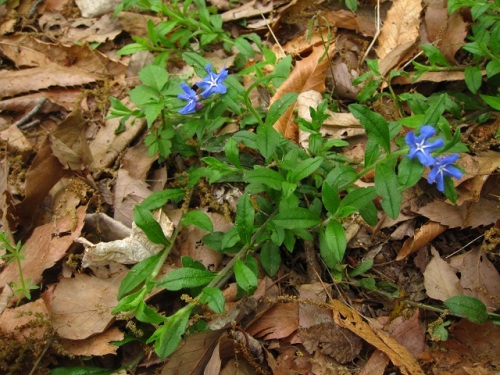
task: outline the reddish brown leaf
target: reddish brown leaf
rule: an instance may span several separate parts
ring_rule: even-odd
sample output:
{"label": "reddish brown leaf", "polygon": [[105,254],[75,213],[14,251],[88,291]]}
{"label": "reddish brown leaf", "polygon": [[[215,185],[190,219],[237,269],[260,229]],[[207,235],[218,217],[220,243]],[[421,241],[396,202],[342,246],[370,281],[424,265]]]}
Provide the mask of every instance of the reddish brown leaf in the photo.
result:
{"label": "reddish brown leaf", "polygon": [[422,247],[428,244],[435,238],[445,231],[447,227],[436,222],[430,221],[423,225],[423,226],[416,230],[414,236],[407,239],[404,243],[402,247],[397,256],[396,260],[402,260],[406,258],[417,251]]}
{"label": "reddish brown leaf", "polygon": [[[326,52],[323,46],[313,47],[312,53],[304,59],[298,62],[287,80],[279,88],[271,99],[271,104],[282,97],[286,93],[294,92],[299,94],[309,90],[314,90],[320,92],[324,92],[326,88],[325,85],[325,74],[330,62],[329,61],[334,51],[333,43]],[[274,125],[275,129],[283,134],[283,136],[294,141],[298,141],[298,126],[293,120],[293,116],[295,105],[292,105],[281,117]]]}

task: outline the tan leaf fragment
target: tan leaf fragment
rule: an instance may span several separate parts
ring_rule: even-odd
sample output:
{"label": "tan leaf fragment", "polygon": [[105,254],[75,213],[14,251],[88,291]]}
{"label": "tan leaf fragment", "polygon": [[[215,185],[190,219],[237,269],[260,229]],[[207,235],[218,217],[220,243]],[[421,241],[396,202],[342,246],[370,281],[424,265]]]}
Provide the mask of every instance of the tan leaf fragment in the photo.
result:
{"label": "tan leaf fragment", "polygon": [[414,253],[424,246],[428,244],[435,238],[445,231],[447,227],[436,222],[429,221],[415,231],[415,234],[404,242],[403,245],[396,258],[397,261],[405,259],[410,255]]}
{"label": "tan leaf fragment", "polygon": [[113,341],[121,341],[124,337],[124,333],[117,328],[113,327],[101,333],[82,340],[59,339],[60,343],[69,354],[76,356],[103,356],[109,354],[116,354],[119,347],[110,343]]}
{"label": "tan leaf fragment", "polygon": [[32,150],[32,146],[21,130],[15,125],[11,125],[11,126],[4,130],[0,132],[0,143],[3,143],[7,145],[9,152],[13,152],[21,154],[27,156]]}
{"label": "tan leaf fragment", "polygon": [[[324,121],[320,131],[323,136],[329,139],[344,139],[356,136],[357,135],[366,134],[358,119],[354,117],[351,113],[335,113],[329,110],[325,112],[331,116]],[[297,107],[298,117],[311,121],[310,108],[316,109],[323,99],[320,93],[314,90],[311,90],[300,93],[297,100]],[[306,149],[308,148],[310,133],[299,129],[299,144]]]}
{"label": "tan leaf fragment", "polygon": [[[298,62],[288,78],[278,89],[271,99],[270,103],[271,105],[286,93],[294,92],[299,94],[306,91],[313,90],[317,91],[321,93],[325,91],[325,79],[326,71],[329,65],[329,61],[335,49],[333,43],[326,52],[323,46],[313,47],[312,52],[309,56]],[[293,103],[274,125],[275,129],[283,134],[284,137],[298,142],[298,126],[293,120],[293,114],[296,105]]]}
{"label": "tan leaf fragment", "polygon": [[333,300],[329,302],[333,311],[335,322],[340,326],[346,328],[367,342],[383,352],[388,356],[393,364],[398,367],[403,374],[420,375],[424,375],[423,371],[413,355],[409,352],[407,348],[400,344],[381,330],[376,328],[371,328],[369,324],[361,317],[358,312],[338,300]]}
{"label": "tan leaf fragment", "polygon": [[[79,236],[83,227],[86,207],[82,206],[77,209],[74,213],[58,220],[38,227],[34,229],[32,234],[25,243],[26,249],[24,253],[23,268],[23,273],[25,280],[30,279],[33,284],[38,284],[42,279],[42,274],[44,270],[51,267],[64,256],[75,238]],[[6,266],[0,274],[0,288],[10,281],[17,281],[19,277],[17,267],[15,263],[11,263]]]}
{"label": "tan leaf fragment", "polygon": [[395,0],[388,12],[380,33],[378,40],[379,43],[376,52],[380,60],[379,66],[383,75],[399,63],[406,53],[417,40],[419,36],[420,14],[422,10],[422,2],[419,0]]}
{"label": "tan leaf fragment", "polygon": [[485,253],[481,252],[478,248],[463,255],[452,258],[450,262],[454,265],[458,262],[456,258],[460,258],[460,263],[456,266],[460,274],[460,283],[464,290],[465,294],[479,299],[484,302],[486,306],[493,310],[500,309],[500,276],[495,267],[488,258]]}
{"label": "tan leaf fragment", "polygon": [[43,324],[43,320],[48,318],[49,314],[44,302],[41,298],[35,301],[29,302],[18,307],[6,309],[0,316],[0,332],[13,334],[17,340],[23,341],[28,337],[39,339],[43,339],[43,337],[50,333],[47,326]]}
{"label": "tan leaf fragment", "polygon": [[292,303],[284,303],[275,305],[260,318],[247,328],[247,332],[252,336],[266,340],[281,339],[289,336],[298,329],[298,314],[299,308],[298,304]]}
{"label": "tan leaf fragment", "polygon": [[444,301],[454,296],[465,294],[460,284],[460,280],[456,274],[457,271],[449,265],[446,261],[442,259],[437,251],[434,248],[430,248],[433,255],[423,274],[424,278],[424,284],[426,292],[429,297],[437,300]]}
{"label": "tan leaf fragment", "polygon": [[104,279],[83,274],[78,274],[73,278],[60,280],[53,294],[52,299],[49,303],[52,324],[60,337],[73,340],[81,340],[102,332],[108,327],[115,318],[111,311],[116,306],[118,302],[116,298],[121,281],[127,272],[122,272],[118,275],[108,279]]}

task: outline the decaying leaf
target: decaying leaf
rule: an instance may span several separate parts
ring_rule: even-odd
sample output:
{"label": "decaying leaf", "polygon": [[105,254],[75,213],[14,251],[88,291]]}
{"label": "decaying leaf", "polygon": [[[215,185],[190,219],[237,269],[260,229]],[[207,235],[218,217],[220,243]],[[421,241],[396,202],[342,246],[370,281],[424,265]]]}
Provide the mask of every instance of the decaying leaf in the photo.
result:
{"label": "decaying leaf", "polygon": [[[298,62],[288,78],[279,88],[271,99],[271,104],[282,97],[286,93],[294,92],[299,94],[306,91],[313,90],[321,93],[325,91],[325,77],[326,71],[330,63],[330,58],[334,51],[334,43],[328,47],[328,51],[322,46],[313,47],[312,53],[309,56]],[[296,105],[292,105],[280,118],[273,127],[278,131],[282,133],[284,137],[296,141],[298,140],[298,126],[293,120],[293,113]]]}
{"label": "decaying leaf", "polygon": [[78,274],[73,278],[60,280],[48,303],[50,307],[51,320],[54,328],[60,337],[73,340],[78,340],[85,339],[93,335],[103,332],[115,318],[110,311],[119,303],[116,298],[120,284],[126,272],[123,272],[108,279],[104,279],[90,276],[83,274]]}
{"label": "decaying leaf", "polygon": [[427,295],[432,298],[437,300],[444,301],[451,297],[464,294],[463,289],[460,284],[459,278],[456,274],[457,271],[450,266],[446,261],[441,258],[439,254],[435,249],[431,248],[431,250],[433,257],[427,266],[424,272],[424,283]]}
{"label": "decaying leaf", "polygon": [[103,356],[109,354],[116,354],[119,348],[117,345],[113,345],[112,342],[118,342],[124,339],[124,333],[119,329],[115,327],[103,331],[103,333],[97,334],[85,339],[81,340],[59,339],[60,344],[65,348],[63,349],[72,355],[79,356]]}

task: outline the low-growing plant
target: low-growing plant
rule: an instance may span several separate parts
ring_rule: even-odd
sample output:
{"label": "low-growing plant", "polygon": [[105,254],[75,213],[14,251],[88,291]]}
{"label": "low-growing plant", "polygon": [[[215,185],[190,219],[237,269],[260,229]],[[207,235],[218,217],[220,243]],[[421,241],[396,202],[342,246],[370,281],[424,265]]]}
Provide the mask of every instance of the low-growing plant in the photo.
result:
{"label": "low-growing plant", "polygon": [[21,263],[24,258],[23,253],[26,249],[19,240],[16,245],[12,245],[6,233],[4,232],[0,232],[0,246],[6,250],[6,253],[0,257],[6,260],[8,264],[15,263],[16,265],[19,277],[19,281],[12,281],[11,286],[14,294],[18,299],[18,304],[24,298],[31,300],[31,290],[35,290],[39,288],[38,286],[31,283],[31,279],[25,279]]}
{"label": "low-growing plant", "polygon": [[[271,75],[261,75],[258,67],[253,71],[255,80],[248,90],[240,82],[241,76],[229,74],[225,69],[215,72],[207,60],[188,51],[182,56],[202,78],[193,88],[178,80],[170,80],[154,66],[146,67],[140,76],[149,89],[137,89],[153,93],[170,93],[164,107],[160,103],[150,111],[147,104],[139,112],[151,124],[165,108],[177,117],[167,137],[172,143],[164,148],[149,145],[153,152],[159,152],[166,158],[171,152],[199,156],[199,162],[188,171],[184,189],[176,188],[154,193],[135,208],[135,221],[152,242],[165,245],[165,251],[134,266],[122,283],[115,313],[132,313],[140,321],[153,324],[156,328],[148,340],[162,359],[177,349],[183,335],[207,327],[200,321],[191,327],[189,318],[205,305],[216,313],[224,312],[224,298],[220,289],[229,277],[234,277],[241,295],[253,293],[257,287],[259,263],[268,275],[274,276],[280,267],[283,250],[293,253],[301,241],[312,241],[318,244],[320,256],[335,281],[353,280],[357,286],[372,290],[382,288],[373,277],[362,277],[374,263],[367,260],[350,272],[343,261],[348,241],[343,224],[352,214],[359,214],[369,226],[378,223],[376,199],[387,216],[397,218],[401,208],[403,191],[416,185],[428,169],[427,180],[454,203],[458,199],[453,180],[462,178],[462,170],[455,165],[460,153],[468,149],[460,141],[460,132],[450,126],[443,114],[449,108],[447,95],[443,94],[429,99],[406,97],[407,101],[419,101],[421,111],[408,121],[390,122],[364,105],[352,104],[349,109],[365,129],[368,139],[363,163],[357,163],[343,156],[339,150],[348,144],[341,140],[329,140],[321,135],[320,129],[326,118],[327,100],[310,109],[311,120],[297,119],[300,128],[309,134],[309,145],[306,150],[284,137],[272,126],[296,100],[297,94],[289,93],[273,103],[267,112],[254,107],[250,99],[250,92],[259,85],[276,88],[283,82],[282,74],[290,69],[290,60],[282,60]],[[194,190],[202,178],[210,183],[239,182],[245,186],[237,203],[233,228],[226,232],[215,232],[208,216],[200,211],[186,209],[174,234],[168,240],[152,217],[151,210],[161,207],[170,200],[177,203],[184,199],[183,207],[189,207],[189,191]],[[157,276],[181,227],[186,225],[194,225],[208,232],[202,241],[213,249],[225,254],[234,254],[231,261],[219,272],[208,271],[201,263],[188,257],[182,257],[182,268],[174,270],[158,280]],[[145,300],[153,288],[187,292],[190,296],[184,306],[168,318],[149,306]],[[228,135],[216,137],[216,129],[236,119],[240,120],[243,129]],[[374,171],[374,186],[360,187],[355,182]],[[130,96],[137,105],[140,96],[133,91]],[[249,123],[256,130],[245,130]],[[187,147],[186,139],[194,139]],[[126,112],[130,117],[138,113]],[[149,74],[153,69],[159,74]]]}

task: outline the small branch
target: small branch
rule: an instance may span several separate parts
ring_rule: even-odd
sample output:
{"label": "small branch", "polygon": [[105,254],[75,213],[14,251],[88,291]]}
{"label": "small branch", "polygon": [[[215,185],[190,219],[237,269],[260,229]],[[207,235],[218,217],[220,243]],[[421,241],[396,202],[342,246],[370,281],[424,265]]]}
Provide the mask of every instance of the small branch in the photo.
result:
{"label": "small branch", "polygon": [[[35,114],[39,112],[45,103],[46,103],[47,99],[45,97],[40,99],[38,103],[25,115],[20,119],[13,124],[21,129],[30,127],[27,124]],[[32,122],[31,124],[30,122],[31,126],[33,126]]]}

